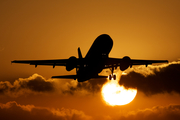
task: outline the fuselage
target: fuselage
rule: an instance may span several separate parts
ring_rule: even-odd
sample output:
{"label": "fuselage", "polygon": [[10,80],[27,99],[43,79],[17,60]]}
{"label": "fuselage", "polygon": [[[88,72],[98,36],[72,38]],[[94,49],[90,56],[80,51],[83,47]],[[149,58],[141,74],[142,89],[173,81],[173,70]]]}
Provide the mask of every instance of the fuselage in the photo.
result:
{"label": "fuselage", "polygon": [[86,58],[82,59],[80,67],[77,71],[78,81],[80,82],[85,81],[91,78],[98,76],[98,73],[100,73],[104,67],[105,64],[104,64],[112,48],[113,44],[113,42],[110,36],[106,34],[101,34],[103,35],[98,36],[95,40],[85,57]]}

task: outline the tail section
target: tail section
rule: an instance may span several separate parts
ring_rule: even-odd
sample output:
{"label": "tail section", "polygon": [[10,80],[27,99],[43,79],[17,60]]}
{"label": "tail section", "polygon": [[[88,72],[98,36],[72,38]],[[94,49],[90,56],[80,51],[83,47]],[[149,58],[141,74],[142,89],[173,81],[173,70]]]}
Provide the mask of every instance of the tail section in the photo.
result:
{"label": "tail section", "polygon": [[83,58],[81,53],[80,46],[78,49],[78,55],[79,59],[82,59]]}

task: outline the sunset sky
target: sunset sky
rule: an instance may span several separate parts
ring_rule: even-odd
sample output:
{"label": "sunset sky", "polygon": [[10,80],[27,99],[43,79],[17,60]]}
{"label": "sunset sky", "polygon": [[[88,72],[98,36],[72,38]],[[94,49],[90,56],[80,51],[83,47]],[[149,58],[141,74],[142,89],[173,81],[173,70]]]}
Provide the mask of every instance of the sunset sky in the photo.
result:
{"label": "sunset sky", "polygon": [[[180,120],[180,62],[178,61],[180,58],[180,1],[178,0],[95,0],[29,0],[0,0],[0,93],[0,119],[37,120],[41,119],[46,120],[97,120],[101,119],[106,120],[161,120],[159,119],[167,120],[171,119]],[[85,56],[93,42],[99,34],[106,34],[110,35],[114,43],[111,51],[109,57],[121,58],[127,56],[133,59],[158,60],[168,60],[168,63],[145,67],[146,66],[135,66],[126,70],[127,74],[120,77],[120,83],[127,88],[137,88],[137,94],[135,98],[131,103],[121,106],[110,106],[104,101],[101,92],[102,87],[106,82],[106,80],[90,80],[82,83],[72,80],[67,80],[51,79],[51,76],[62,75],[75,74],[75,69],[68,73],[64,67],[60,67],[40,66],[36,68],[34,66],[21,64],[11,64],[11,60],[32,60],[55,59],[66,59],[72,56],[78,56],[77,49],[80,46],[83,56]],[[106,74],[108,69],[101,72]],[[121,73],[119,70],[115,72]]]}

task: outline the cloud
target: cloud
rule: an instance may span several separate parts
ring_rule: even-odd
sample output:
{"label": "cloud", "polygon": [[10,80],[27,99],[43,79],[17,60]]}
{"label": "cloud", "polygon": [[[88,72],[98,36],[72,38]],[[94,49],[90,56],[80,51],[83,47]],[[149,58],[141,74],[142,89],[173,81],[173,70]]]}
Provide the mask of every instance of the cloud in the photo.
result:
{"label": "cloud", "polygon": [[12,85],[9,81],[0,81],[0,94],[5,94],[10,96],[14,96],[15,97],[21,95],[25,93],[30,93],[34,92],[38,93],[43,92],[50,92],[54,90],[53,83],[53,81],[51,80],[46,80],[41,76],[37,74],[35,74],[33,75],[28,78],[19,78],[17,81],[16,79]]}
{"label": "cloud", "polygon": [[124,87],[129,87],[136,88],[141,91],[147,95],[151,95],[161,93],[169,93],[176,92],[180,94],[180,86],[179,88],[180,80],[180,62],[172,62],[172,63],[155,66],[151,66],[151,65],[147,67],[144,66],[134,67],[130,69],[129,70],[127,75],[121,76],[120,84],[126,86]]}
{"label": "cloud", "polygon": [[106,81],[107,83],[107,80],[103,78],[104,79],[92,79],[85,82],[79,83],[78,83],[77,87],[80,89],[85,89],[91,92],[99,92],[101,90],[102,86]]}
{"label": "cloud", "polygon": [[19,79],[14,81],[12,85],[9,81],[0,81],[0,94],[7,95],[12,97],[16,97],[26,94],[24,95],[33,94],[41,94],[56,93],[64,95],[64,94],[79,95],[89,95],[93,93],[98,92],[100,91],[102,86],[105,82],[106,81],[105,79],[101,80],[91,80],[81,83],[76,82],[78,81],[72,80],[53,79],[46,79],[40,75],[36,74],[33,74],[33,75],[27,78],[19,78]]}
{"label": "cloud", "polygon": [[[91,116],[87,115],[83,112],[78,110],[73,109],[69,109],[63,108],[57,109],[45,107],[39,107],[32,105],[21,105],[14,101],[11,101],[4,104],[0,103],[0,113],[1,119],[6,120],[13,119],[15,118],[19,120],[25,120],[23,119],[30,120],[37,120],[41,119],[46,120],[91,120],[96,119],[97,116]],[[125,113],[121,111],[118,115],[110,116],[107,115],[101,116],[98,117],[101,118],[109,120],[115,120],[113,119],[120,120],[164,120],[168,120],[172,119],[175,120],[179,120],[180,118],[180,105],[170,105],[166,106],[157,106],[150,108],[143,109],[134,111],[130,111]]]}
{"label": "cloud", "polygon": [[119,120],[146,120],[171,120],[169,119],[175,120],[179,120],[180,118],[180,105],[171,105],[167,106],[158,106],[151,108],[147,108],[143,110],[132,111],[127,113],[127,114],[120,116],[119,115]]}
{"label": "cloud", "polygon": [[103,85],[107,80],[105,79],[93,79],[83,82],[78,82],[74,80],[69,80],[71,81],[66,80],[66,82],[61,82],[61,80],[57,79],[55,80],[57,80],[56,83],[56,87],[55,87],[57,91],[60,91],[58,92],[64,94],[79,95],[92,95],[92,94],[100,92]]}
{"label": "cloud", "polygon": [[37,107],[33,105],[21,105],[15,102],[16,101],[10,101],[12,102],[8,102],[5,104],[1,104],[0,102],[0,115],[2,120],[6,120],[15,119],[13,118],[20,120],[41,120],[39,119],[44,120],[90,120],[91,118],[90,116],[86,115],[81,111],[80,111],[73,109],[67,109],[63,108],[59,109],[52,109],[45,107]]}

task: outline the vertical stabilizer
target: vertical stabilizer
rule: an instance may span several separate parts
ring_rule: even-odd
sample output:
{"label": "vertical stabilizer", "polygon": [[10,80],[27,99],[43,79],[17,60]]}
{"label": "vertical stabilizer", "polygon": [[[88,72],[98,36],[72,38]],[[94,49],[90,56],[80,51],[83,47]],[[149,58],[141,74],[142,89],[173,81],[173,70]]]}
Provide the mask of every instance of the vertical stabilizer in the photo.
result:
{"label": "vertical stabilizer", "polygon": [[81,53],[80,46],[78,49],[78,55],[79,59],[82,59],[83,58]]}

